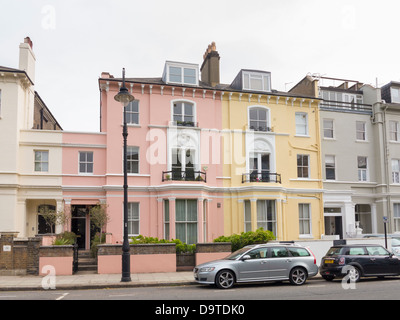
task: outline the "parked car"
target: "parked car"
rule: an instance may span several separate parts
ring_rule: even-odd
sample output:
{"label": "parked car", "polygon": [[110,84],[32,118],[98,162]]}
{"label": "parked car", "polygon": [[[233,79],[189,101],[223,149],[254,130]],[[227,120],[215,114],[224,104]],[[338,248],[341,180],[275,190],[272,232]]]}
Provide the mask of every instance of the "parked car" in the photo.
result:
{"label": "parked car", "polygon": [[400,257],[400,239],[398,238],[392,238],[391,241],[391,245],[392,251],[395,255]]}
{"label": "parked car", "polygon": [[350,279],[357,282],[362,277],[371,277],[376,276],[380,277],[389,276],[395,276],[400,275],[400,261],[398,257],[391,253],[383,247],[379,245],[367,244],[361,245],[339,245],[331,247],[326,254],[321,260],[319,271],[322,277],[326,280],[330,281],[337,277],[343,277],[349,273],[350,273]]}
{"label": "parked car", "polygon": [[232,253],[224,259],[205,263],[194,267],[194,277],[197,282],[203,284],[215,284],[218,288],[227,289],[233,287],[235,283],[278,280],[288,280],[294,285],[301,285],[305,283],[307,278],[315,276],[318,272],[318,268],[315,257],[308,248],[303,247],[291,244],[283,244],[276,243],[272,244],[264,244],[247,246]]}

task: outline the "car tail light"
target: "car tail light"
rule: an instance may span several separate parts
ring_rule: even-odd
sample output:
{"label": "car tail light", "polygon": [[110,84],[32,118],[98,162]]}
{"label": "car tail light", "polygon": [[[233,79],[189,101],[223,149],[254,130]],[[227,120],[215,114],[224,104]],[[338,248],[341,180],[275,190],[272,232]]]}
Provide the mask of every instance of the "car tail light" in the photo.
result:
{"label": "car tail light", "polygon": [[345,263],[345,257],[340,257],[339,260],[339,265],[344,265]]}
{"label": "car tail light", "polygon": [[316,266],[316,258],[312,251],[308,248],[307,248],[309,252],[313,255],[314,259],[314,263]]}

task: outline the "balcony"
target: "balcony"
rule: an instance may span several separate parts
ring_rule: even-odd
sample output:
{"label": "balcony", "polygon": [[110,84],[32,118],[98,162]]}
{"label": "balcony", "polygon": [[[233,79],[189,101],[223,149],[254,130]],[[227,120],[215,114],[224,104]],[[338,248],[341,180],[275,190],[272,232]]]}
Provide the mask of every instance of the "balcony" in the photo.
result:
{"label": "balcony", "polygon": [[372,113],[372,105],[359,103],[351,102],[338,101],[328,100],[323,100],[320,105],[321,109],[330,110],[343,111],[347,111],[367,113]]}
{"label": "balcony", "polygon": [[163,171],[162,174],[162,182],[167,181],[197,181],[206,182],[206,172],[189,170],[185,171],[173,170],[175,171]]}
{"label": "balcony", "polygon": [[256,173],[246,173],[242,174],[242,183],[254,182],[275,183],[281,183],[281,174],[276,173],[266,172],[259,173],[255,172]]}

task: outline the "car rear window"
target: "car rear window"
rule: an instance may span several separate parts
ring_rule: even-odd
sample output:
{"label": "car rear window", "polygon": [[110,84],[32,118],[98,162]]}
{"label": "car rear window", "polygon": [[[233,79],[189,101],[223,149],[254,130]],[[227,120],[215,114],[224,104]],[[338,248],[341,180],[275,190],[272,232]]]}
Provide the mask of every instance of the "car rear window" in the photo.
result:
{"label": "car rear window", "polygon": [[340,247],[331,247],[326,254],[326,256],[335,256],[339,255],[342,248]]}
{"label": "car rear window", "polygon": [[310,256],[310,255],[309,251],[304,248],[290,247],[288,249],[293,257]]}

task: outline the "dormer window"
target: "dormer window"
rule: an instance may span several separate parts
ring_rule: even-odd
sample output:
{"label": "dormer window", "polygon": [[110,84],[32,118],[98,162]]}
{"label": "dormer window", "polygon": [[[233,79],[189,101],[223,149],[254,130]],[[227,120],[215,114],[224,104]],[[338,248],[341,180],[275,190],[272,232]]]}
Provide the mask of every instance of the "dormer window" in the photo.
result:
{"label": "dormer window", "polygon": [[232,83],[231,86],[233,89],[242,90],[254,91],[265,92],[271,92],[271,73],[266,71],[246,70],[241,70]]}
{"label": "dormer window", "polygon": [[199,73],[198,69],[198,65],[194,64],[181,63],[177,62],[171,62],[167,61],[165,67],[163,77],[163,81],[167,83],[172,83],[185,85],[193,85],[197,86],[198,84]]}
{"label": "dormer window", "polygon": [[391,99],[392,103],[400,103],[400,88],[393,88],[392,86],[391,91]]}
{"label": "dormer window", "polygon": [[265,91],[267,92],[271,91],[270,84],[270,75],[266,73],[244,72],[243,73],[243,90]]}

